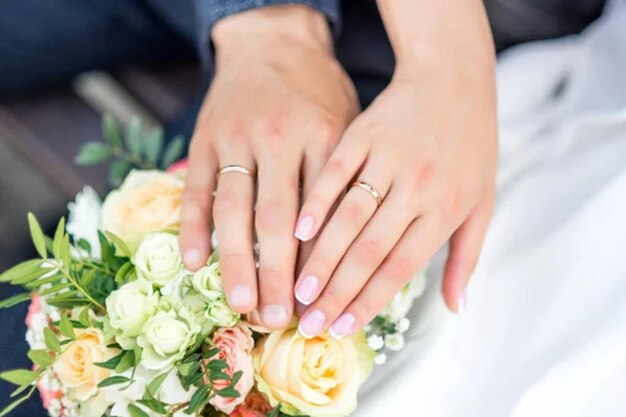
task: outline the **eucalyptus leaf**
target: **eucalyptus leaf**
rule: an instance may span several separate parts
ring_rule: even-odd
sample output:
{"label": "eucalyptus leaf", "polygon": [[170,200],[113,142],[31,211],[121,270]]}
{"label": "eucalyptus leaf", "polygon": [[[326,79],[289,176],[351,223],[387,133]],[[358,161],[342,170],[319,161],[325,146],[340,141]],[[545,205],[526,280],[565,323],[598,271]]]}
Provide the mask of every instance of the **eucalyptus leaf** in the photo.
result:
{"label": "eucalyptus leaf", "polygon": [[54,362],[54,358],[48,351],[40,349],[42,350],[30,350],[27,355],[33,363],[37,365],[42,367],[46,367],[50,365]]}
{"label": "eucalyptus leaf", "polygon": [[160,388],[168,374],[166,373],[162,373],[164,374],[159,375],[152,380],[147,386],[146,388],[149,394],[154,397],[158,392]]}
{"label": "eucalyptus leaf", "polygon": [[122,144],[122,140],[120,131],[117,123],[112,115],[108,113],[105,113],[102,118],[102,133],[106,141],[114,148],[120,148]]}
{"label": "eucalyptus leaf", "polygon": [[123,159],[119,159],[114,161],[111,166],[109,173],[109,182],[112,186],[117,187],[121,185],[125,178],[132,169],[132,164],[127,160]]}
{"label": "eucalyptus leaf", "polygon": [[28,275],[40,269],[43,262],[42,259],[35,259],[31,260],[25,261],[11,268],[0,275],[0,282],[10,282],[20,278],[25,275]]}
{"label": "eucalyptus leaf", "polygon": [[132,417],[150,417],[150,415],[139,407],[133,404],[129,404],[127,408],[129,413]]}
{"label": "eucalyptus leaf", "polygon": [[111,146],[105,143],[93,142],[89,142],[82,145],[74,160],[75,164],[80,165],[95,165],[106,161],[112,156],[113,152]]}
{"label": "eucalyptus leaf", "polygon": [[41,258],[46,258],[47,256],[46,246],[43,233],[41,227],[38,222],[36,218],[31,211],[28,215],[28,220],[31,237],[34,245]]}
{"label": "eucalyptus leaf", "polygon": [[59,325],[59,329],[62,335],[70,339],[74,339],[76,337],[73,326],[66,313],[62,313]]}
{"label": "eucalyptus leaf", "polygon": [[130,153],[137,157],[141,157],[142,140],[143,124],[140,118],[136,117],[133,117],[127,127],[125,137],[125,142],[126,146]]}
{"label": "eucalyptus leaf", "polygon": [[132,351],[125,351],[117,366],[115,367],[115,371],[118,373],[122,373],[131,368],[134,364],[134,352]]}
{"label": "eucalyptus leaf", "polygon": [[65,219],[62,217],[57,226],[55,234],[53,240],[53,254],[57,260],[62,260],[62,253],[63,241],[65,234]]}
{"label": "eucalyptus leaf", "polygon": [[130,378],[123,376],[111,376],[101,381],[98,385],[98,387],[102,388],[114,385],[130,382]]}
{"label": "eucalyptus leaf", "polygon": [[3,309],[10,308],[16,305],[29,300],[31,299],[31,294],[29,293],[20,293],[0,301],[0,309]]}
{"label": "eucalyptus leaf", "polygon": [[0,373],[0,379],[4,380],[13,384],[20,386],[26,384],[30,384],[38,379],[39,375],[35,372],[30,370],[22,369],[14,369],[16,370],[11,370]]}
{"label": "eucalyptus leaf", "polygon": [[143,156],[151,163],[156,165],[158,163],[158,159],[163,149],[164,141],[164,134],[162,128],[158,128],[153,130],[144,140],[142,144]]}
{"label": "eucalyptus leaf", "polygon": [[113,242],[117,247],[124,255],[125,256],[129,258],[132,257],[132,253],[124,241],[119,237],[113,233],[109,231],[105,231],[105,235],[109,238],[109,240]]}
{"label": "eucalyptus leaf", "polygon": [[208,402],[209,398],[209,394],[208,392],[209,388],[207,385],[203,385],[196,390],[192,396],[188,407],[183,411],[187,414],[194,414],[199,410]]}
{"label": "eucalyptus leaf", "polygon": [[185,140],[183,136],[177,136],[171,141],[165,149],[161,162],[161,168],[165,170],[171,165],[179,160],[183,156],[185,145]]}
{"label": "eucalyptus leaf", "polygon": [[48,349],[56,353],[61,353],[61,346],[59,342],[58,336],[48,327],[43,329],[45,345]]}

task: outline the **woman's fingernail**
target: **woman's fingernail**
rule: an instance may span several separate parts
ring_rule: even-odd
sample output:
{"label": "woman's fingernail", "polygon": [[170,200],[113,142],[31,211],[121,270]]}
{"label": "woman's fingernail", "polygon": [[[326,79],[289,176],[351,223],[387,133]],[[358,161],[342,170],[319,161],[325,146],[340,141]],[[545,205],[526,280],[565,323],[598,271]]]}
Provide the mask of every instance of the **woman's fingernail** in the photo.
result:
{"label": "woman's fingernail", "polygon": [[298,328],[300,333],[307,338],[311,338],[317,335],[322,332],[325,323],[326,317],[322,311],[318,310],[313,310],[305,315],[301,320]]}
{"label": "woman's fingernail", "polygon": [[312,234],[314,223],[314,217],[308,215],[301,218],[298,223],[296,228],[295,235],[296,238],[302,241],[306,241],[312,238]]}
{"label": "woman's fingernail", "polygon": [[319,291],[319,279],[313,275],[308,275],[299,283],[296,289],[295,297],[301,303],[305,305],[309,305],[315,300],[317,295]]}
{"label": "woman's fingernail", "polygon": [[286,325],[289,319],[287,309],[283,305],[277,304],[273,304],[264,307],[262,315],[263,319],[262,320],[264,324],[270,327],[275,328],[280,328]]}
{"label": "woman's fingernail", "polygon": [[350,334],[354,329],[356,323],[356,319],[354,315],[350,313],[344,313],[333,323],[329,329],[330,335],[336,339],[340,339]]}
{"label": "woman's fingernail", "polygon": [[249,286],[245,285],[235,285],[231,290],[229,300],[231,306],[236,307],[243,307],[249,305],[252,301],[252,292]]}
{"label": "woman's fingernail", "polygon": [[183,258],[186,265],[187,266],[192,266],[196,264],[197,264],[200,259],[200,251],[197,249],[189,249],[184,253]]}
{"label": "woman's fingernail", "polygon": [[468,288],[464,289],[459,298],[457,310],[458,314],[463,314],[467,309],[467,289]]}

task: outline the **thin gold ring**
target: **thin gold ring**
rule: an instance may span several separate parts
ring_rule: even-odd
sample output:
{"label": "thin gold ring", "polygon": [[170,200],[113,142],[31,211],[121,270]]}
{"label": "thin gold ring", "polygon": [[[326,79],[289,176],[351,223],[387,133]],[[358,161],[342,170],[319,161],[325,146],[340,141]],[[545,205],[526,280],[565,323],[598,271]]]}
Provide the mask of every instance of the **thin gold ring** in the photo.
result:
{"label": "thin gold ring", "polygon": [[375,199],[378,208],[382,203],[383,199],[383,198],[381,194],[377,191],[375,187],[368,183],[360,180],[358,180],[353,182],[352,187],[358,187],[366,191]]}
{"label": "thin gold ring", "polygon": [[224,174],[233,172],[237,173],[241,173],[249,176],[254,179],[256,174],[254,170],[244,167],[246,166],[238,165],[228,165],[221,168],[218,173],[218,177]]}

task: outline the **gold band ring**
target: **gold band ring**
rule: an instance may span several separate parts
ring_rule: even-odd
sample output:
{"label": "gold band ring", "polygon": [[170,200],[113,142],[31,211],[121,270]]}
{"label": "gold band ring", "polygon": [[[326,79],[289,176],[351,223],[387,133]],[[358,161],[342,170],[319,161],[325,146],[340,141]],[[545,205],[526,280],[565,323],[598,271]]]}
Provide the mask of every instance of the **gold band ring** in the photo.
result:
{"label": "gold band ring", "polygon": [[254,170],[246,168],[245,166],[239,165],[228,165],[221,168],[218,173],[218,177],[224,174],[233,172],[240,173],[247,175],[253,178],[255,178],[255,176],[256,172]]}
{"label": "gold band ring", "polygon": [[383,199],[383,198],[381,194],[377,191],[375,187],[368,183],[360,180],[356,180],[352,185],[352,187],[358,187],[366,191],[375,199],[378,208],[382,203]]}

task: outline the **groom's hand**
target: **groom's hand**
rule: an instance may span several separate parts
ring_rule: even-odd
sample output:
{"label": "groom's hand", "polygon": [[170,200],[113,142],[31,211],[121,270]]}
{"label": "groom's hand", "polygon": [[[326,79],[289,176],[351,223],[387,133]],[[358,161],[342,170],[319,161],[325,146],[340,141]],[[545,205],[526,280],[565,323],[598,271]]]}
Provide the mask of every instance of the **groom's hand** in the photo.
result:
{"label": "groom's hand", "polygon": [[[205,265],[210,252],[210,227],[213,223],[218,233],[221,270],[227,298],[232,309],[247,314],[256,308],[264,324],[271,328],[281,328],[289,322],[293,309],[293,288],[298,243],[293,234],[298,210],[301,183],[305,197],[347,125],[358,114],[358,106],[353,86],[333,55],[331,38],[325,17],[306,6],[276,6],[246,12],[223,19],[213,28],[212,37],[216,50],[216,73],[200,113],[190,149],[188,174],[181,215],[180,247],[187,267],[194,271]],[[217,175],[221,168],[232,165],[246,167],[251,172],[229,172]],[[258,281],[253,249],[255,231],[260,250]]]}

